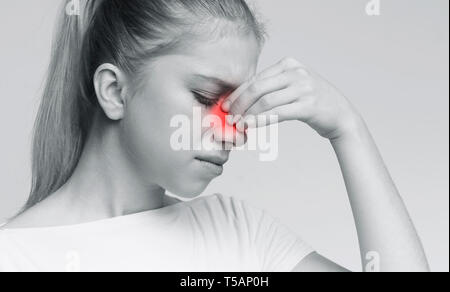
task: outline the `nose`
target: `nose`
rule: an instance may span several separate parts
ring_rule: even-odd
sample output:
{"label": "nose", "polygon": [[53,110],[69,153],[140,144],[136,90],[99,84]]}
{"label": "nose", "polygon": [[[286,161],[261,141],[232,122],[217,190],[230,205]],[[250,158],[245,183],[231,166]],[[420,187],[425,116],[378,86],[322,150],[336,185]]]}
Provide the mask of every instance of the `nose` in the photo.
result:
{"label": "nose", "polygon": [[224,144],[228,149],[234,147],[239,147],[245,145],[247,139],[247,135],[243,132],[237,130],[236,126],[230,126],[226,121],[228,114],[222,110],[222,105],[217,105],[212,109],[211,114],[216,122],[212,125],[213,127],[213,131],[214,139],[216,142]]}
{"label": "nose", "polygon": [[232,127],[226,123],[221,127],[215,127],[214,130],[214,140],[219,143],[223,143],[225,147],[225,149],[230,149],[233,147],[238,147],[243,146],[247,142],[247,138],[246,134],[241,132],[236,129],[236,126]]}

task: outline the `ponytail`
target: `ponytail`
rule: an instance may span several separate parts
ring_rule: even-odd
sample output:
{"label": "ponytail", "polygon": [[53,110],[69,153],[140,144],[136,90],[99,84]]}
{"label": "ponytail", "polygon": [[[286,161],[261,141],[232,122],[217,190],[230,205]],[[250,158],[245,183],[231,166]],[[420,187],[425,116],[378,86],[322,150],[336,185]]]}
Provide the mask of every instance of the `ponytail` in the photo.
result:
{"label": "ponytail", "polygon": [[[94,1],[80,0],[71,0],[63,5],[53,41],[51,58],[42,98],[33,129],[32,156],[32,182],[30,196],[24,207],[25,210],[35,205],[60,188],[71,176],[79,160],[87,133],[81,126],[80,116],[82,104],[80,104],[79,67],[83,35],[92,13],[90,7]],[[74,1],[78,1],[77,14],[73,15],[66,14],[68,5],[73,5]]]}

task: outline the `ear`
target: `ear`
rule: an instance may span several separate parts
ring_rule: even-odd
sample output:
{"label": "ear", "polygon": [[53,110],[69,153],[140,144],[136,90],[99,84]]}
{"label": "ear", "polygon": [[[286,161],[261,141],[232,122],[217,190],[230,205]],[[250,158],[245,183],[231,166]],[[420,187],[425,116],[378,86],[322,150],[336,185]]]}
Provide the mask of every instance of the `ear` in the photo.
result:
{"label": "ear", "polygon": [[98,101],[101,107],[108,118],[115,121],[123,119],[126,105],[126,92],[125,88],[126,80],[125,76],[119,68],[111,64],[103,64],[98,67],[94,76],[94,85]]}

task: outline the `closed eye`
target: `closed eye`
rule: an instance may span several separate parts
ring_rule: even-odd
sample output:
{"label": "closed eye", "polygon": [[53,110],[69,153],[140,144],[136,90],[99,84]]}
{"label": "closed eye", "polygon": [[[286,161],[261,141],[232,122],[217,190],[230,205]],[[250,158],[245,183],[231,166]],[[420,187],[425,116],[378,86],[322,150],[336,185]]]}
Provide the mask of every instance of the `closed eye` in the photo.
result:
{"label": "closed eye", "polygon": [[218,98],[213,98],[207,97],[203,95],[198,93],[199,92],[192,91],[192,93],[198,102],[208,107],[211,107],[219,104],[220,97]]}

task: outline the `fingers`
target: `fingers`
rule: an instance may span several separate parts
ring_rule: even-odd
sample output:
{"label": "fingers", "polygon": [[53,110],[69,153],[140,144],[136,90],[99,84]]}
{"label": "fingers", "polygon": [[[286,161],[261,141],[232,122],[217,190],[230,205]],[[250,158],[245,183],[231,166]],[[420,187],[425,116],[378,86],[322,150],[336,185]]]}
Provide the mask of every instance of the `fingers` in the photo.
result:
{"label": "fingers", "polygon": [[222,106],[222,110],[225,112],[229,113],[232,105],[241,94],[246,91],[249,86],[256,80],[256,77],[254,77],[244,83],[238,88],[223,102]]}
{"label": "fingers", "polygon": [[273,92],[262,97],[256,102],[245,112],[244,117],[250,115],[257,115],[268,111],[280,106],[300,101],[302,97],[307,95],[312,92],[311,88],[307,86],[301,87],[290,87],[279,91]]}
{"label": "fingers", "polygon": [[257,115],[248,116],[244,119],[243,123],[245,123],[247,128],[251,129],[254,128],[259,128],[269,126],[275,124],[293,120],[307,120],[309,117],[308,103],[294,102],[296,103],[287,104],[274,108],[270,110]]}
{"label": "fingers", "polygon": [[260,80],[266,79],[282,73],[288,71],[295,69],[304,69],[306,73],[306,67],[298,61],[293,58],[284,58],[276,64],[260,72],[260,73],[241,85],[241,86],[232,93],[222,105],[222,109],[226,112],[230,112],[232,105],[240,95],[246,91],[250,85],[254,83],[255,81]]}
{"label": "fingers", "polygon": [[275,75],[280,74],[286,71],[297,68],[304,68],[305,66],[295,59],[293,58],[285,58],[273,66],[270,67],[264,70],[258,74],[257,78],[260,79],[264,79]]}
{"label": "fingers", "polygon": [[257,101],[261,97],[265,95],[275,91],[284,89],[289,86],[291,81],[288,74],[283,73],[275,76],[253,82],[232,104],[230,108],[230,112],[234,115],[241,115]]}
{"label": "fingers", "polygon": [[214,140],[217,142],[222,144],[223,149],[227,150],[231,150],[234,147],[238,147],[242,146],[246,144],[248,139],[247,134],[243,131],[238,131],[230,127],[216,127],[213,132]]}
{"label": "fingers", "polygon": [[260,128],[290,120],[295,120],[297,117],[298,107],[295,103],[281,106],[260,114],[257,116],[249,116],[245,119],[245,123],[249,129],[256,128]]}
{"label": "fingers", "polygon": [[293,86],[294,84],[298,83],[300,84],[299,80],[306,77],[304,70],[301,68],[296,68],[268,78],[256,80],[243,91],[235,100],[231,105],[229,112],[237,116],[242,115],[262,97],[269,94],[274,92],[283,90]]}

